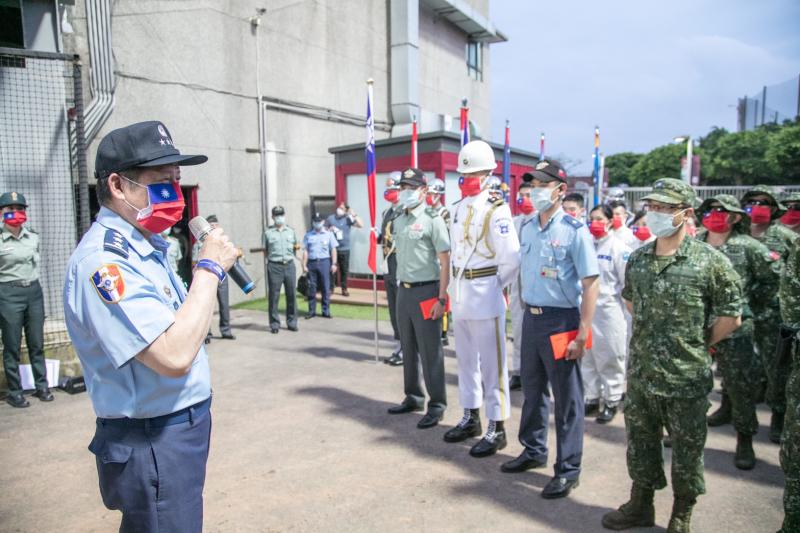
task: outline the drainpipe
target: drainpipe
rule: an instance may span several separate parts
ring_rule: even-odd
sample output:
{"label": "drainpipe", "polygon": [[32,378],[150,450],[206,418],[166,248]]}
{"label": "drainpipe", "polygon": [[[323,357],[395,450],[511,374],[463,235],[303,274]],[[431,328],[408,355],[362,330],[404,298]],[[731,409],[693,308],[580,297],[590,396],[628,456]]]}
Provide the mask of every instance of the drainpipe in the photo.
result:
{"label": "drainpipe", "polygon": [[390,70],[391,74],[390,87],[390,104],[392,120],[395,126],[411,124],[415,116],[420,117],[418,89],[419,18],[419,0],[390,0]]}
{"label": "drainpipe", "polygon": [[86,0],[86,7],[90,68],[90,84],[92,95],[92,99],[86,107],[85,120],[86,129],[85,133],[87,145],[92,141],[111,114],[115,103],[114,93],[116,84],[114,70],[114,63],[111,36],[111,21],[112,9],[110,0]]}

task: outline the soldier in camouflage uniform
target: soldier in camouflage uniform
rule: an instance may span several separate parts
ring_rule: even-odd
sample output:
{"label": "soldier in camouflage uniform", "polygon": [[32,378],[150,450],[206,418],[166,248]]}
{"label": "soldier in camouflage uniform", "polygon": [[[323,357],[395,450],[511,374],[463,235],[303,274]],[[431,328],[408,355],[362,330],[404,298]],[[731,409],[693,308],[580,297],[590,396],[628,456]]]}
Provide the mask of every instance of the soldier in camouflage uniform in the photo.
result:
{"label": "soldier in camouflage uniform", "polygon": [[[784,421],[786,406],[785,399],[786,381],[789,374],[789,367],[779,367],[775,358],[776,342],[781,321],[778,295],[776,290],[772,295],[772,301],[754,319],[756,345],[767,377],[767,387],[766,400],[772,411],[769,437],[772,442],[779,443]],[[741,203],[751,219],[751,235],[766,245],[776,260],[773,264],[776,273],[780,273],[782,264],[797,241],[798,235],[777,221],[786,211],[785,207],[777,201],[777,196],[772,188],[764,185],[759,185],[744,194]]]}
{"label": "soldier in camouflage uniform", "polygon": [[[734,196],[721,194],[702,202],[699,209],[701,223],[707,231],[701,233],[697,238],[711,245],[726,255],[741,278],[744,298],[742,325],[731,337],[718,343],[714,353],[723,376],[725,387],[723,402],[731,405],[733,424],[737,432],[737,443],[734,463],[737,468],[748,470],[755,466],[755,455],[752,446],[752,437],[757,431],[756,400],[760,362],[754,351],[753,326],[753,316],[761,312],[777,289],[778,277],[771,267],[775,260],[770,254],[769,249],[749,235],[749,218]],[[710,418],[709,425],[714,425]]]}
{"label": "soldier in camouflage uniform", "polygon": [[800,235],[800,191],[786,193],[783,198],[782,203],[787,209],[786,213],[782,216],[780,220],[782,224],[791,230],[796,234]]}
{"label": "soldier in camouflage uniform", "polygon": [[800,532],[800,339],[797,334],[800,329],[800,246],[796,246],[786,261],[781,277],[780,292],[781,315],[784,325],[781,333],[785,340],[793,340],[793,359],[792,370],[788,381],[786,395],[787,408],[780,455],[780,462],[785,474],[784,507],[785,515],[781,533]]}
{"label": "soldier in camouflage uniform", "polygon": [[[707,396],[713,385],[709,347],[730,335],[740,325],[742,302],[740,278],[725,255],[705,243],[687,236],[685,221],[692,216],[695,194],[690,185],[675,179],[657,180],[650,194],[644,197],[648,208],[647,223],[657,239],[633,252],[628,263],[625,286],[622,293],[633,319],[627,374],[628,385],[625,409],[628,472],[633,481],[630,501],[603,517],[603,527],[616,530],[655,525],[654,490],[667,486],[663,466],[662,432],[666,427],[672,439],[672,481],[674,501],[668,529],[669,533],[688,532],[693,508],[697,496],[705,492],[703,472],[703,451],[707,435],[706,414],[709,404]],[[712,324],[708,317],[717,317]]]}

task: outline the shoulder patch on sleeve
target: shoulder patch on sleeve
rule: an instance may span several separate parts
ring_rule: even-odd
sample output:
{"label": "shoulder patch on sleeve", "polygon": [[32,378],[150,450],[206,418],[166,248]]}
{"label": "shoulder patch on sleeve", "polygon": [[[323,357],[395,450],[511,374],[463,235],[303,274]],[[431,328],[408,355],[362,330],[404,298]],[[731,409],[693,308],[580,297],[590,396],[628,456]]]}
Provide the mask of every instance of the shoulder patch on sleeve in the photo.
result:
{"label": "shoulder patch on sleeve", "polygon": [[576,229],[580,228],[584,225],[582,222],[568,214],[565,214],[563,218],[562,219],[562,223],[564,223]]}
{"label": "shoulder patch on sleeve", "polygon": [[107,303],[117,303],[122,300],[125,290],[125,282],[122,273],[117,265],[113,264],[104,264],[93,273],[91,277],[98,294],[103,301]]}
{"label": "shoulder patch on sleeve", "polygon": [[105,234],[104,241],[104,250],[114,253],[126,259],[129,257],[129,245],[127,241],[120,232],[112,229],[108,229]]}

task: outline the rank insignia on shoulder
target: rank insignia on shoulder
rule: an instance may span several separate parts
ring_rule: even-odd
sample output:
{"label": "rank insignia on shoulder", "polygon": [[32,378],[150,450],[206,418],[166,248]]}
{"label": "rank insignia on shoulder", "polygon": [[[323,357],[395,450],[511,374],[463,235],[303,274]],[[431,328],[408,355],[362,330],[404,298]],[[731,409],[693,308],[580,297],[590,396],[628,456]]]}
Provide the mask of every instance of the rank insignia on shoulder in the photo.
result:
{"label": "rank insignia on shoulder", "polygon": [[127,241],[120,232],[112,229],[108,229],[105,234],[104,241],[104,250],[114,253],[126,259],[129,257],[129,245]]}
{"label": "rank insignia on shoulder", "polygon": [[117,303],[123,298],[125,289],[125,283],[122,274],[117,265],[111,264],[104,264],[93,273],[91,277],[93,283],[101,299],[107,303]]}
{"label": "rank insignia on shoulder", "polygon": [[577,229],[583,226],[583,223],[577,219],[571,216],[572,215],[564,214],[566,215],[562,218],[562,222],[576,229]]}

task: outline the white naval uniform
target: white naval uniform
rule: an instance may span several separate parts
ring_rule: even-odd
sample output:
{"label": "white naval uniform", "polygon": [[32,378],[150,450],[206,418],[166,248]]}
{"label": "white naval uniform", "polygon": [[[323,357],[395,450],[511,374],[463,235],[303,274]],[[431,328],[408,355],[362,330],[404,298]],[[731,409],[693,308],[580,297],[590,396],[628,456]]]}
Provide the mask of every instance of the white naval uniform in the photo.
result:
{"label": "white naval uniform", "polygon": [[[489,420],[500,421],[510,417],[510,400],[508,390],[508,373],[505,354],[505,316],[506,306],[502,289],[517,276],[519,265],[519,240],[513,225],[510,209],[506,203],[494,208],[487,190],[477,195],[465,198],[456,204],[451,215],[451,263],[457,273],[451,281],[449,289],[452,310],[459,378],[459,397],[462,408],[477,409],[486,401],[486,415]],[[468,280],[460,273],[465,269],[480,269],[497,266],[497,275]],[[484,232],[484,219],[493,208],[483,240],[478,240]]]}
{"label": "white naval uniform", "polygon": [[[525,304],[521,296],[521,283],[518,274],[512,280],[508,287],[509,305],[511,315],[512,333],[513,343],[512,358],[509,366],[512,374],[515,375],[520,375],[521,363],[522,325],[524,316]],[[535,212],[528,215],[518,215],[513,218],[513,223],[518,239],[522,224],[535,216]]]}
{"label": "white naval uniform", "polygon": [[600,273],[600,288],[592,325],[593,347],[587,350],[581,364],[585,400],[594,402],[601,398],[607,406],[615,406],[619,401],[624,391],[625,367],[628,343],[628,327],[624,311],[625,307],[621,295],[625,280],[625,268],[632,249],[613,235],[609,234],[595,243]]}

